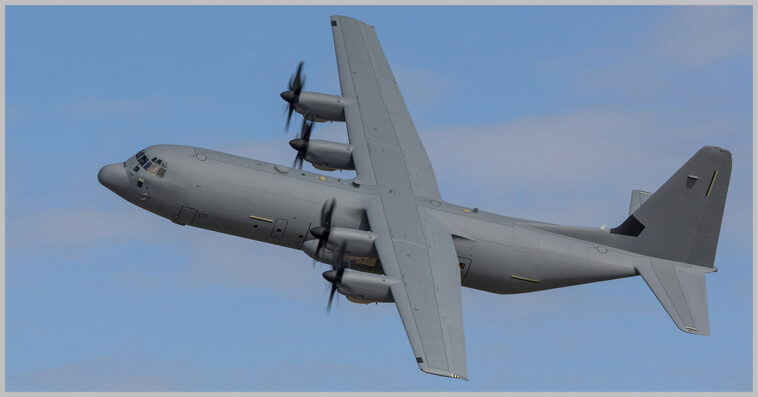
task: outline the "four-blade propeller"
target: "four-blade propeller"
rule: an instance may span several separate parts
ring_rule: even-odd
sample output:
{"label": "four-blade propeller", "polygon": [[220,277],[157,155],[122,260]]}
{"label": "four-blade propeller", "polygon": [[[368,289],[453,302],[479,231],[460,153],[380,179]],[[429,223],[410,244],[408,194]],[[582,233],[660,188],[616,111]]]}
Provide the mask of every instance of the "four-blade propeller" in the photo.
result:
{"label": "four-blade propeller", "polygon": [[[315,254],[315,258],[319,258],[323,248],[328,240],[331,230],[333,213],[336,205],[336,198],[329,198],[323,205],[321,211],[320,226],[311,229],[310,233],[319,240]],[[314,266],[316,260],[314,258]]]}
{"label": "four-blade propeller", "polygon": [[327,308],[327,312],[329,312],[332,304],[335,293],[341,284],[342,279],[346,266],[344,259],[344,255],[346,246],[346,242],[343,241],[339,248],[338,248],[334,254],[332,264],[332,270],[323,273],[324,278],[331,283],[331,288]]}
{"label": "four-blade propeller", "polygon": [[307,152],[310,139],[311,133],[314,123],[304,118],[300,133],[299,138],[291,140],[289,143],[291,147],[297,151],[297,153],[293,163],[293,168],[302,169],[304,159]]}
{"label": "four-blade propeller", "polygon": [[288,91],[285,91],[280,94],[283,99],[288,102],[287,111],[287,118],[286,127],[289,128],[289,124],[294,110],[299,100],[300,95],[305,82],[305,77],[302,73],[304,63],[301,61],[298,65],[296,72],[292,76],[289,81],[288,87]]}

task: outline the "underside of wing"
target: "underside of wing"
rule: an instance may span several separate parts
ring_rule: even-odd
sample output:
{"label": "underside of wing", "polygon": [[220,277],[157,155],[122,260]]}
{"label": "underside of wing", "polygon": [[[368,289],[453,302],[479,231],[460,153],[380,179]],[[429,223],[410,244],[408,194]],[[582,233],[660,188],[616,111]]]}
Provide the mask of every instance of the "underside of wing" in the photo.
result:
{"label": "underside of wing", "polygon": [[451,235],[439,221],[416,204],[417,197],[441,198],[431,164],[412,121],[373,27],[349,17],[331,16],[342,95],[345,99],[344,114],[350,143],[354,148],[352,156],[357,174],[355,185],[377,185],[377,194],[367,200],[366,211],[371,231],[377,235],[374,245],[386,276],[396,281],[390,288],[420,369],[431,374],[465,379],[467,375],[462,315],[460,270]]}
{"label": "underside of wing", "polygon": [[452,238],[440,222],[424,209],[417,207],[415,203],[393,195],[384,195],[375,199],[366,211],[373,232],[378,234],[375,246],[386,275],[402,282],[394,283],[391,288],[394,299],[420,369],[428,373],[462,379],[467,379],[461,293],[460,272]]}
{"label": "underside of wing", "polygon": [[420,197],[439,198],[439,192],[433,169],[406,106],[373,27],[351,18],[340,16],[331,17],[342,95],[350,100],[344,109],[350,144],[355,147],[354,157],[356,172],[361,184],[391,186],[402,191],[408,191]]}

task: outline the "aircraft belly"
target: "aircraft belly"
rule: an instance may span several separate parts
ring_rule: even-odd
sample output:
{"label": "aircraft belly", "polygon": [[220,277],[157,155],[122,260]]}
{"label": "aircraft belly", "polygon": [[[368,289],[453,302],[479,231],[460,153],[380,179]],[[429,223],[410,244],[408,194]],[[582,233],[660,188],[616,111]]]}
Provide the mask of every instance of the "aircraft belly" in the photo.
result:
{"label": "aircraft belly", "polygon": [[635,255],[595,244],[517,225],[512,228],[514,238],[511,245],[478,239],[475,244],[474,259],[464,281],[464,286],[501,294],[521,293],[626,277],[635,275],[634,261]]}

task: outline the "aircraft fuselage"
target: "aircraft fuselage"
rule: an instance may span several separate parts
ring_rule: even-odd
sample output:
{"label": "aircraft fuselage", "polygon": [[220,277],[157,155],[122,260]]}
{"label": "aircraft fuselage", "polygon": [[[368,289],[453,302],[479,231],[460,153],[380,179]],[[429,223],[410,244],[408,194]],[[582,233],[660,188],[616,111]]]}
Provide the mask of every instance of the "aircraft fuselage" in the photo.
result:
{"label": "aircraft fuselage", "polygon": [[[159,173],[154,165],[149,173],[134,155],[125,162],[104,167],[99,174],[100,181],[127,201],[179,224],[192,226],[300,250],[306,241],[315,239],[308,231],[318,225],[322,204],[332,196],[337,202],[334,224],[339,227],[370,230],[362,210],[364,202],[376,194],[376,187],[359,185],[351,179],[342,179],[200,148],[172,145],[156,145],[143,150],[147,160],[159,159],[165,170]],[[539,222],[507,217],[441,201],[418,197],[419,205],[433,210],[452,235],[461,267],[462,286],[502,294],[528,292],[637,275],[633,262],[641,256],[629,252],[541,230],[528,226]],[[350,266],[357,270],[381,273],[381,263]]]}

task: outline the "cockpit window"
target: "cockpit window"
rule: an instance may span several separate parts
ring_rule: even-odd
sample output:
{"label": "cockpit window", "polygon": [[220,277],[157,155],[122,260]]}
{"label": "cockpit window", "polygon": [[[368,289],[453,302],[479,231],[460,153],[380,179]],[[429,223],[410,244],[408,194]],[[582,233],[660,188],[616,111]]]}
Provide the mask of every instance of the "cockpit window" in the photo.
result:
{"label": "cockpit window", "polygon": [[135,156],[140,165],[135,167],[136,172],[140,166],[149,173],[161,177],[165,175],[167,168],[167,163],[161,159],[154,157],[149,160],[145,153],[144,149],[143,151],[138,152]]}
{"label": "cockpit window", "polygon": [[156,159],[155,162],[151,161],[146,164],[143,167],[148,173],[162,177],[164,176],[167,168],[167,163],[160,159]]}
{"label": "cockpit window", "polygon": [[135,157],[140,164],[140,165],[144,165],[147,161],[147,157],[145,156],[145,152],[144,150],[140,150],[135,156]]}

